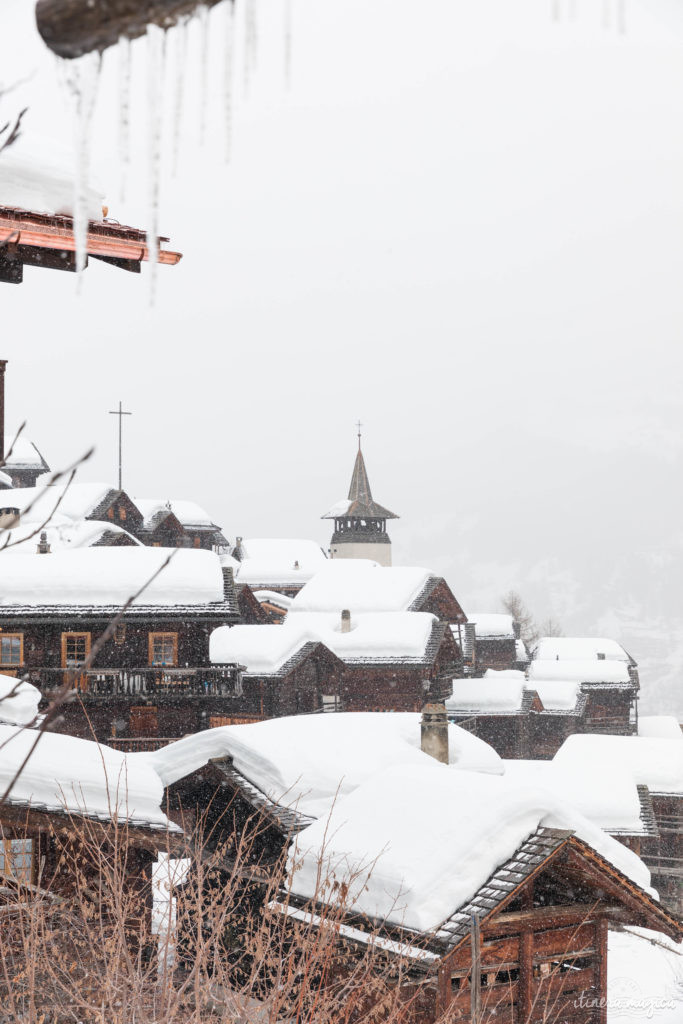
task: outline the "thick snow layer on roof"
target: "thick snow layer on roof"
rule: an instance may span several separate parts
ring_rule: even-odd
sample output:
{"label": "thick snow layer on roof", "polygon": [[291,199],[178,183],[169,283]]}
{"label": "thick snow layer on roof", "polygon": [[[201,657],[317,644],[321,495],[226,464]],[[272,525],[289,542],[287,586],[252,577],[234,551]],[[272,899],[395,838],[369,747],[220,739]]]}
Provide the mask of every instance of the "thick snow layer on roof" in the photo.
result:
{"label": "thick snow layer on roof", "polygon": [[[325,715],[285,717],[254,724],[220,727],[187,737],[152,753],[128,755],[148,760],[167,785],[201,767],[211,758],[232,755],[236,768],[252,783],[274,800],[313,816],[326,815],[335,800],[353,792],[364,781],[392,765],[428,765],[434,760],[420,749],[420,713],[340,713]],[[452,771],[467,769],[472,772],[503,773],[503,762],[488,744],[455,725],[449,725],[449,746]],[[266,627],[277,631],[279,626]]]}
{"label": "thick snow layer on roof", "polygon": [[630,928],[624,931],[608,931],[607,1024],[622,1024],[626,1021],[648,1021],[652,1024],[680,1024],[683,1019],[683,943],[677,944],[661,933],[639,928]]}
{"label": "thick snow layer on roof", "polygon": [[[11,528],[11,554],[35,555],[40,536],[44,531],[52,552],[60,550],[72,550],[91,547],[98,543],[106,534],[114,534],[127,537],[129,546],[142,546],[139,541],[116,524],[103,521],[88,520],[76,521],[56,518],[42,530],[36,531],[39,524],[27,522],[22,523],[17,527]],[[2,543],[4,543],[7,533],[2,535]]]}
{"label": "thick snow layer on roof", "polygon": [[[288,614],[282,625],[249,625],[234,627],[220,627],[213,631],[210,642],[210,656],[212,661],[218,663],[237,661],[246,666],[251,674],[275,672],[307,642],[321,642],[343,660],[412,661],[423,661],[436,619],[428,613],[383,613],[351,615],[351,630],[347,633],[341,633],[341,617],[334,614],[301,614],[295,615]],[[273,636],[273,630],[277,630],[278,636]]]}
{"label": "thick snow layer on roof", "polygon": [[[12,148],[3,152],[0,168],[0,206],[16,207],[33,212],[51,215],[60,214],[73,215],[75,192],[73,163],[65,152],[55,148],[54,142],[40,145],[38,139],[31,140],[22,136]],[[83,192],[88,218],[94,220],[102,220],[103,195],[88,186]]]}
{"label": "thick snow layer on roof", "polygon": [[13,497],[22,513],[22,522],[43,523],[52,517],[54,509],[59,520],[81,520],[87,517],[113,488],[103,483],[73,483],[67,487],[56,485],[47,487],[39,486],[32,488],[16,488],[13,492]]}
{"label": "thick snow layer on roof", "polygon": [[415,567],[382,567],[368,560],[331,559],[296,596],[291,607],[291,613],[310,612],[340,612],[343,608],[355,612],[395,612],[408,610],[432,575],[427,569]]}
{"label": "thick snow layer on roof", "polygon": [[611,765],[607,765],[597,777],[592,768],[579,765],[568,771],[555,761],[517,760],[505,760],[505,774],[507,778],[524,786],[533,785],[542,787],[576,807],[587,818],[605,831],[642,834],[645,828],[640,816],[641,806],[636,785],[632,778]]}
{"label": "thick snow layer on roof", "polygon": [[335,503],[328,510],[322,518],[327,518],[342,517],[346,515],[352,502],[349,498],[345,499],[342,499]]}
{"label": "thick snow layer on roof", "polygon": [[590,683],[622,683],[629,684],[631,680],[627,663],[622,660],[554,660],[533,660],[528,667],[528,677],[531,682],[538,680],[561,680]]}
{"label": "thick snow layer on roof", "polygon": [[642,737],[655,737],[680,740],[683,736],[679,722],[674,716],[639,716],[638,723],[638,735]]}
{"label": "thick snow layer on roof", "polygon": [[[43,467],[43,459],[33,443],[22,434],[17,437],[17,431],[10,428],[5,431],[5,442],[7,451],[4,461],[6,468],[30,467],[39,468]],[[2,170],[0,166],[0,179],[2,174]]]}
{"label": "thick snow layer on roof", "polygon": [[529,654],[524,641],[521,639],[517,639],[515,645],[515,654],[517,662],[522,663],[529,663]]}
{"label": "thick snow layer on roof", "polygon": [[683,737],[675,739],[633,736],[588,735],[576,734],[567,738],[555,755],[554,762],[566,772],[572,772],[587,769],[593,772],[595,777],[612,766],[633,779],[635,783],[647,785],[652,793],[683,793]]}
{"label": "thick snow layer on roof", "polygon": [[262,589],[254,591],[254,595],[260,603],[270,603],[285,610],[291,608],[292,598],[275,591],[264,590]]}
{"label": "thick snow layer on roof", "polygon": [[[48,605],[121,606],[142,587],[163,564],[169,554],[162,549],[139,547],[109,548],[105,547],[20,556],[9,551],[2,554],[2,570],[0,574],[0,606],[21,605],[35,606]],[[148,586],[135,603],[139,605],[190,605],[223,601],[223,582],[219,559],[212,552],[196,550],[177,550],[168,564]]]}
{"label": "thick snow layer on roof", "polygon": [[539,826],[569,828],[644,888],[649,886],[649,871],[635,854],[597,828],[569,804],[541,787],[519,785],[516,780],[453,769],[433,761],[421,764],[397,764],[373,776],[334,806],[329,816],[316,821],[298,834],[290,862],[290,886],[299,895],[311,899],[319,889],[319,877],[347,882],[354,909],[424,931],[431,931],[476,893],[498,866],[505,862]]}
{"label": "thick snow layer on roof", "polygon": [[468,622],[475,624],[475,630],[477,638],[506,638],[515,639],[514,622],[512,615],[501,613],[476,613],[468,613]]}
{"label": "thick snow layer on roof", "polygon": [[27,725],[34,722],[38,711],[41,694],[37,688],[27,682],[0,673],[0,722],[18,725]]}
{"label": "thick snow layer on roof", "polygon": [[628,654],[616,640],[604,638],[547,637],[540,640],[535,654],[535,660],[570,660],[583,662],[596,659],[600,653],[607,660],[612,660],[628,662],[631,660]]}
{"label": "thick snow layer on roof", "polygon": [[530,679],[528,684],[530,689],[536,690],[546,711],[560,711],[573,710],[576,706],[581,690],[581,683],[572,680],[538,679]]}
{"label": "thick snow layer on roof", "polygon": [[169,504],[171,510],[180,523],[184,526],[196,526],[204,528],[215,525],[204,509],[199,505],[191,501],[171,499],[150,499],[134,497],[132,500],[143,516],[146,525],[159,512],[169,508]]}
{"label": "thick snow layer on roof", "polygon": [[253,538],[240,541],[242,557],[236,576],[237,581],[241,583],[269,585],[304,585],[322,567],[327,564],[327,559],[321,547],[315,541],[299,539]]}
{"label": "thick snow layer on roof", "polygon": [[446,702],[446,707],[449,712],[468,711],[481,711],[491,713],[510,713],[520,709],[526,684],[524,674],[513,670],[498,672],[489,670],[482,679],[456,679],[453,683],[453,692]]}
{"label": "thick snow layer on roof", "polygon": [[[163,784],[152,766],[139,759],[132,763],[130,756],[91,741],[49,732],[41,733],[8,725],[0,725],[0,788],[3,793],[28,753],[32,750],[29,762],[11,788],[10,800],[30,804],[39,809],[64,810],[112,820],[126,820],[163,826],[170,825],[160,806],[163,796]],[[38,744],[32,748],[39,735]]]}

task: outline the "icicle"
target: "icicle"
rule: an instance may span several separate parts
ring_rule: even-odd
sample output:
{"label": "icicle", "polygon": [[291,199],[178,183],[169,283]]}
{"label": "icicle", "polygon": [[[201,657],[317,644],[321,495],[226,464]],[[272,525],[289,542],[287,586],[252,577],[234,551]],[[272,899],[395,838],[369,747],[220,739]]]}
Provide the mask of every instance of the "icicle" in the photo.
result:
{"label": "icicle", "polygon": [[130,108],[132,64],[132,47],[131,40],[127,37],[121,36],[118,43],[119,63],[119,99],[120,103],[119,126],[119,146],[121,162],[121,179],[120,184],[121,202],[125,197],[126,181],[129,169],[130,155]]}
{"label": "icicle", "polygon": [[256,0],[245,0],[244,6],[244,93],[248,95],[251,78],[257,62],[258,42],[258,32],[256,6]]}
{"label": "icicle", "polygon": [[210,28],[209,15],[209,6],[203,5],[198,8],[201,38],[200,97],[200,145],[204,145],[206,133],[206,127],[208,91],[208,76]]}
{"label": "icicle", "polygon": [[230,161],[232,149],[233,111],[234,36],[235,22],[234,0],[228,0],[226,7],[226,27],[224,65],[224,122],[226,154],[226,162]]}
{"label": "icicle", "polygon": [[147,30],[148,96],[148,169],[149,204],[147,240],[150,271],[150,304],[154,305],[158,263],[158,234],[161,150],[163,121],[163,91],[166,50],[166,35],[164,30],[150,23]]}
{"label": "icicle", "polygon": [[285,86],[288,91],[291,87],[292,53],[293,4],[293,0],[284,0],[285,5],[284,12],[284,66]]}
{"label": "icicle", "polygon": [[102,59],[100,53],[91,53],[77,60],[70,61],[66,76],[66,83],[75,101],[75,129],[76,163],[73,221],[77,270],[80,290],[81,272],[85,267],[87,260],[87,239],[89,218],[88,203],[88,187],[90,152],[90,134],[92,118],[97,96]]}
{"label": "icicle", "polygon": [[607,30],[611,28],[612,15],[611,6],[611,0],[603,0],[602,13],[603,28]]}
{"label": "icicle", "polygon": [[188,43],[188,22],[184,20],[176,26],[174,31],[175,43],[175,92],[173,106],[173,175],[177,174],[179,158],[181,132],[183,116],[183,101],[186,84],[185,77],[187,63]]}

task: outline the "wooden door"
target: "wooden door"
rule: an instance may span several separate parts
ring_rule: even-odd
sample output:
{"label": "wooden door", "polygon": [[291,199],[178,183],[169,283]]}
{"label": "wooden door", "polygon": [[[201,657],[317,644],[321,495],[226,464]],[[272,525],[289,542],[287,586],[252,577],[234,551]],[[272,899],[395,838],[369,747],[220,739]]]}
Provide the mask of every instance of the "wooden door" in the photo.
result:
{"label": "wooden door", "polygon": [[87,632],[62,632],[61,646],[62,666],[65,671],[65,679],[69,678],[75,688],[87,690],[87,673],[79,673],[78,669],[85,663],[90,654],[91,646],[91,634]]}

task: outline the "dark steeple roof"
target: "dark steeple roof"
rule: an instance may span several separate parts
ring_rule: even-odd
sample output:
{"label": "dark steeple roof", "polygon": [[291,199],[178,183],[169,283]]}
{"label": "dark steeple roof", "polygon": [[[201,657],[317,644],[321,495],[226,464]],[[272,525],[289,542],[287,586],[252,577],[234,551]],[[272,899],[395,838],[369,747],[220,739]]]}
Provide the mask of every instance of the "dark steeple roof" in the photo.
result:
{"label": "dark steeple roof", "polygon": [[349,517],[364,519],[395,519],[399,517],[373,500],[368,476],[360,444],[359,436],[359,445],[347,500],[339,502],[321,518],[330,519]]}

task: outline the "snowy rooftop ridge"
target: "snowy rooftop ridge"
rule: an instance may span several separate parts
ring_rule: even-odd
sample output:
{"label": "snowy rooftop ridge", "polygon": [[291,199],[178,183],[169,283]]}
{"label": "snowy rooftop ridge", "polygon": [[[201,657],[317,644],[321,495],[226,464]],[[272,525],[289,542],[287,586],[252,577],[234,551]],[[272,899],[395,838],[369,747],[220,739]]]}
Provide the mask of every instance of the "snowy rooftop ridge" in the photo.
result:
{"label": "snowy rooftop ridge", "polygon": [[[167,818],[161,809],[164,785],[154,769],[140,760],[131,763],[130,756],[95,742],[55,733],[45,732],[37,734],[35,730],[0,724],[0,786],[3,792],[14,779],[9,798],[10,803],[28,806],[38,811],[65,812],[96,818],[103,821],[119,820],[143,826],[180,831]],[[39,738],[21,775],[15,780],[16,770],[34,745],[38,734]]]}
{"label": "snowy rooftop ridge", "polygon": [[342,660],[348,662],[405,662],[424,663],[428,658],[438,620],[429,613],[400,612],[352,614],[350,632],[341,632],[341,616],[334,613],[299,613],[295,615],[290,611],[281,625],[251,625],[217,628],[212,634],[210,641],[210,657],[213,662],[220,663],[236,661],[245,666],[250,674],[273,674],[308,642],[322,643]]}
{"label": "snowy rooftop ridge", "polygon": [[556,660],[563,661],[567,660],[584,662],[599,659],[620,661],[633,664],[633,660],[621,645],[616,640],[605,638],[557,637],[544,637],[539,642],[534,656],[535,660],[541,661]]}
{"label": "snowy rooftop ridge", "polygon": [[110,548],[94,547],[46,554],[20,555],[8,551],[3,554],[0,578],[0,608],[54,606],[105,607],[122,606],[147,583],[135,606],[204,605],[223,602],[223,579],[219,559],[213,552],[179,549],[162,569],[169,552],[157,548],[137,547]]}
{"label": "snowy rooftop ridge", "polygon": [[336,612],[347,609],[352,613],[369,612],[408,612],[434,574],[428,570],[418,567],[383,567],[369,560],[341,559],[332,559],[305,585],[292,602],[290,614]]}
{"label": "snowy rooftop ridge", "polygon": [[302,586],[316,574],[328,561],[323,549],[314,541],[306,539],[254,538],[241,539],[234,553],[240,562],[236,571],[236,582],[266,589],[273,586]]}
{"label": "snowy rooftop ridge", "polygon": [[571,681],[579,683],[619,683],[630,684],[632,681],[627,661],[614,659],[596,659],[590,660],[532,660],[528,668],[528,679],[534,684],[538,681]]}
{"label": "snowy rooftop ridge", "polygon": [[516,634],[512,615],[505,613],[468,612],[468,623],[474,623],[477,638],[516,639]]}
{"label": "snowy rooftop ridge", "polygon": [[626,777],[632,779],[634,783],[647,786],[651,793],[683,794],[683,734],[678,738],[597,735],[593,734],[576,734],[567,738],[554,757],[553,762],[564,771],[571,773],[590,770],[596,779],[611,766],[615,767]]}

